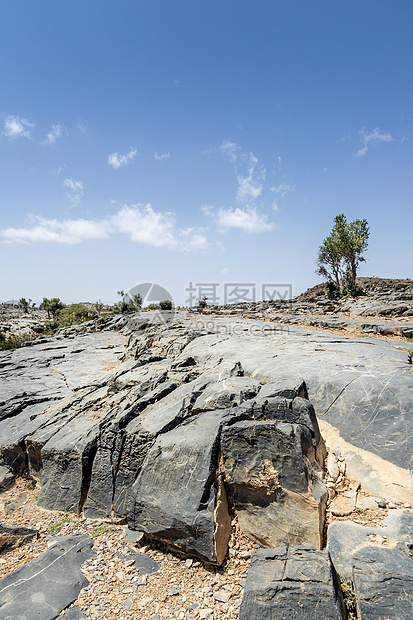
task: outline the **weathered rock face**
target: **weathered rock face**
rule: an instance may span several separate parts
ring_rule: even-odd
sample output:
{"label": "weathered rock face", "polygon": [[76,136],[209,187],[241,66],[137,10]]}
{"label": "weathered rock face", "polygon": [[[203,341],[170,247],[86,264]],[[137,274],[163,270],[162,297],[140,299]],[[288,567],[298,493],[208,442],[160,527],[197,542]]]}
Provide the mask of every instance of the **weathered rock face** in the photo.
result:
{"label": "weathered rock face", "polygon": [[[303,542],[319,547],[326,491],[316,475],[324,457],[322,440],[308,391],[316,404],[318,413],[333,421],[348,439],[407,469],[411,461],[410,443],[411,425],[405,423],[411,413],[412,374],[407,355],[385,343],[328,336],[298,330],[261,331],[269,324],[230,318],[211,321],[215,333],[208,333],[182,313],[166,326],[151,325],[149,312],[97,323],[102,332],[87,332],[81,325],[13,352],[0,354],[0,463],[16,475],[27,473],[41,477],[42,487],[38,502],[46,508],[80,511],[90,517],[128,516],[131,527],[143,529],[148,535],[173,542],[184,550],[212,562],[220,562],[225,555],[229,518],[226,496],[237,513],[242,530],[263,545],[297,544]],[[374,423],[374,436],[368,431]]]}
{"label": "weathered rock face", "polygon": [[405,547],[405,545],[413,545],[413,510],[403,509],[405,510],[390,510],[382,525],[377,527],[368,527],[349,521],[335,521],[329,525],[327,535],[327,548],[337,571],[344,580],[351,580],[353,576],[353,558],[363,549],[369,548],[394,550],[398,547]]}
{"label": "weathered rock face", "polygon": [[226,496],[221,477],[217,475],[217,460],[219,432],[222,415],[221,411],[208,411],[200,414],[195,420],[182,424],[175,429],[160,436],[149,451],[142,466],[142,470],[132,488],[129,512],[129,526],[143,531],[147,534],[177,545],[188,553],[197,555],[208,561],[220,564],[224,560],[231,531]]}
{"label": "weathered rock face", "polygon": [[264,547],[287,545],[308,544],[320,549],[323,541],[323,526],[327,493],[314,468],[320,469],[323,463],[323,447],[320,441],[316,420],[312,420],[313,410],[310,402],[298,397],[289,400],[281,396],[266,399],[262,397],[255,400],[251,404],[232,411],[223,429],[221,437],[221,447],[226,480],[232,496],[241,531]]}
{"label": "weathered rock face", "polygon": [[327,552],[303,547],[292,548],[283,547],[269,550],[257,550],[252,557],[239,616],[240,620],[249,620],[256,618],[262,620],[277,620],[283,618],[293,618],[299,620],[319,619],[328,620],[344,620],[345,616],[340,586]]}
{"label": "weathered rock face", "polygon": [[408,620],[412,617],[413,607],[413,556],[403,545],[400,549],[382,549],[370,547],[361,550],[353,557],[353,577],[357,601],[358,614],[360,618],[368,620],[379,620],[383,618],[396,618],[402,620]]}

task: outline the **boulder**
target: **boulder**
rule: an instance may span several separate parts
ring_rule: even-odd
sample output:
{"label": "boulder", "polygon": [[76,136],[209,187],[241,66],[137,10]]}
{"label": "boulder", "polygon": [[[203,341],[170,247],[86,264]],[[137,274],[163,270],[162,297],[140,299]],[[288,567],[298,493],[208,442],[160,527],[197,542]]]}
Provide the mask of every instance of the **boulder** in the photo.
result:
{"label": "boulder", "polygon": [[13,486],[15,482],[15,478],[11,471],[6,467],[4,466],[0,466],[0,493],[1,493],[7,490]]}
{"label": "boulder", "polygon": [[289,401],[281,396],[268,399],[259,399],[227,416],[221,435],[221,449],[227,487],[230,491],[241,531],[261,546],[268,547],[287,545],[307,544],[318,548],[322,547],[327,492],[315,470],[321,463],[317,462],[317,452],[320,442],[316,419],[312,419],[312,405],[300,397]]}
{"label": "boulder", "polygon": [[221,477],[218,473],[218,441],[222,415],[222,411],[209,411],[202,413],[193,420],[188,420],[176,428],[159,436],[148,452],[139,475],[132,488],[128,518],[129,528],[143,531],[147,536],[156,538],[177,546],[188,554],[196,556],[208,562],[221,564],[226,556],[230,534],[230,523],[225,490]]}
{"label": "boulder", "polygon": [[281,620],[287,618],[293,618],[297,620],[344,620],[345,614],[340,586],[328,553],[324,551],[319,551],[306,547],[282,547],[274,549],[259,549],[252,555],[239,615],[239,620]]}

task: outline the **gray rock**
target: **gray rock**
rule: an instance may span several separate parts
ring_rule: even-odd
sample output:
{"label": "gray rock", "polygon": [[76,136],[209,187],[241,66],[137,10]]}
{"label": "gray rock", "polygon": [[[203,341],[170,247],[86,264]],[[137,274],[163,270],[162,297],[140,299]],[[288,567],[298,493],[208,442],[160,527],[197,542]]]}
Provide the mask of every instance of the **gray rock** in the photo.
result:
{"label": "gray rock", "polygon": [[78,606],[74,606],[59,617],[64,618],[64,620],[83,620],[85,619],[85,615]]}
{"label": "gray rock", "polygon": [[134,561],[134,566],[138,571],[140,575],[150,575],[155,573],[159,571],[160,565],[156,562],[146,555],[141,553],[131,555],[127,558]]}
{"label": "gray rock", "polygon": [[353,577],[356,595],[359,618],[363,620],[380,620],[384,618],[396,618],[400,620],[408,620],[412,619],[413,601],[413,557],[404,546],[394,549],[365,548],[359,551],[353,558]]}
{"label": "gray rock", "polygon": [[130,530],[126,525],[125,532],[125,540],[126,542],[135,543],[141,540],[144,536],[143,532],[136,531]]}
{"label": "gray rock", "polygon": [[131,490],[131,499],[128,522],[130,528],[144,531],[147,535],[155,537],[176,545],[186,552],[209,562],[220,564],[225,558],[230,532],[230,524],[224,488],[219,488],[219,481],[216,475],[218,463],[218,442],[222,413],[218,411],[202,413],[192,421],[181,425],[172,431],[160,435],[146,456],[141,472]]}
{"label": "gray rock", "polygon": [[0,493],[1,493],[7,490],[13,486],[15,482],[15,478],[8,468],[4,466],[0,466]]}
{"label": "gray rock", "polygon": [[[271,547],[286,545],[308,544],[320,549],[322,544],[327,492],[313,468],[320,466],[316,459],[317,445],[315,440],[317,423],[314,417],[315,427],[311,424],[311,404],[300,397],[291,402],[281,397],[273,397],[258,406],[255,401],[251,407],[239,408],[247,415],[251,410],[255,418],[232,422],[231,417],[227,419],[221,435],[221,447],[227,485],[231,492],[241,531],[262,546]],[[241,416],[234,410],[235,419]],[[303,419],[308,424],[302,424]]]}
{"label": "gray rock", "polygon": [[91,550],[94,542],[87,536],[78,535],[74,536],[62,537],[38,558],[24,565],[0,580],[0,620],[25,620],[36,617],[46,620],[54,620],[67,607],[76,600],[81,589],[87,586],[88,582],[80,570],[81,564],[94,554]]}
{"label": "gray rock", "polygon": [[124,609],[128,610],[132,609],[133,603],[132,599],[130,597],[126,599],[122,602],[122,605]]}
{"label": "gray rock", "polygon": [[[318,415],[338,429],[345,440],[355,446],[371,452],[407,470],[413,469],[413,425],[405,423],[413,416],[413,376],[408,354],[383,341],[324,334],[295,327],[288,327],[288,334],[283,326],[273,326],[276,330],[271,333],[251,331],[260,325],[257,321],[245,321],[241,322],[252,333],[231,333],[240,322],[232,317],[209,320],[218,332],[224,325],[227,333],[224,337],[215,332],[189,342],[185,352],[197,358],[199,366],[217,366],[220,360],[240,360],[246,374],[262,381],[283,381],[295,386],[305,380],[309,396]],[[374,424],[374,435],[369,431]]]}
{"label": "gray rock", "polygon": [[0,553],[3,553],[11,548],[23,544],[38,534],[37,530],[30,529],[28,528],[8,526],[0,524]]}
{"label": "gray rock", "polygon": [[283,547],[275,549],[255,551],[252,556],[239,615],[239,620],[249,620],[256,618],[262,620],[280,620],[284,618],[324,620],[344,620],[345,616],[340,585],[327,552],[304,547]]}
{"label": "gray rock", "polygon": [[327,547],[336,570],[344,580],[352,580],[353,562],[353,556],[366,547],[383,548],[394,548],[400,544],[413,544],[413,510],[404,510],[391,510],[383,521],[382,525],[377,527],[368,527],[349,521],[334,521],[328,526],[327,535]]}
{"label": "gray rock", "polygon": [[[139,471],[145,455],[157,435],[144,428],[140,418],[142,411],[166,397],[177,388],[177,384],[173,381],[165,382],[158,385],[159,373],[152,377],[147,374],[141,374],[136,377],[137,384],[133,387],[116,393],[114,397],[116,405],[110,409],[109,414],[102,424],[97,437],[93,464],[90,475],[91,480],[84,508],[85,515],[94,518],[111,516],[112,510],[118,515],[125,516],[127,511],[126,503],[130,489]],[[175,416],[180,410],[181,401],[178,397],[178,410],[174,414]],[[148,383],[152,389],[145,393]],[[143,379],[143,384],[138,379]]]}

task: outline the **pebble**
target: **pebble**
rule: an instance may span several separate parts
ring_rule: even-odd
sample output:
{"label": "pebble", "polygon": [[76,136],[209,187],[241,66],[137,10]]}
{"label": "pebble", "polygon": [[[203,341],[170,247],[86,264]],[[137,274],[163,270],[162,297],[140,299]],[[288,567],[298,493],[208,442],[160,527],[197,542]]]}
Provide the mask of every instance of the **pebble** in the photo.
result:
{"label": "pebble", "polygon": [[122,604],[125,609],[128,610],[132,609],[133,603],[132,599],[130,598],[128,598],[124,600]]}

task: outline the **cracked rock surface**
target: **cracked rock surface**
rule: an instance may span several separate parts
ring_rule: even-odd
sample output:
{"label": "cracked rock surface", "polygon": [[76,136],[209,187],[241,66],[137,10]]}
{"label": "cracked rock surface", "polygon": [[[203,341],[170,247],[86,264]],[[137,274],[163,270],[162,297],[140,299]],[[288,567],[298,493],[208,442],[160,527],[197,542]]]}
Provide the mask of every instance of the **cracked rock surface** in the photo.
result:
{"label": "cracked rock surface", "polygon": [[320,548],[327,492],[319,477],[325,453],[315,413],[336,428],[348,444],[380,457],[406,473],[412,465],[411,428],[413,376],[407,353],[385,342],[334,336],[228,316],[206,321],[179,312],[164,325],[154,324],[149,311],[70,328],[18,350],[0,355],[2,390],[0,433],[0,463],[15,475],[30,474],[41,479],[39,505],[48,509],[79,512],[90,518],[128,517],[130,527],[213,563],[221,563],[226,554],[231,510],[238,516],[241,531],[263,546],[306,543]]}

